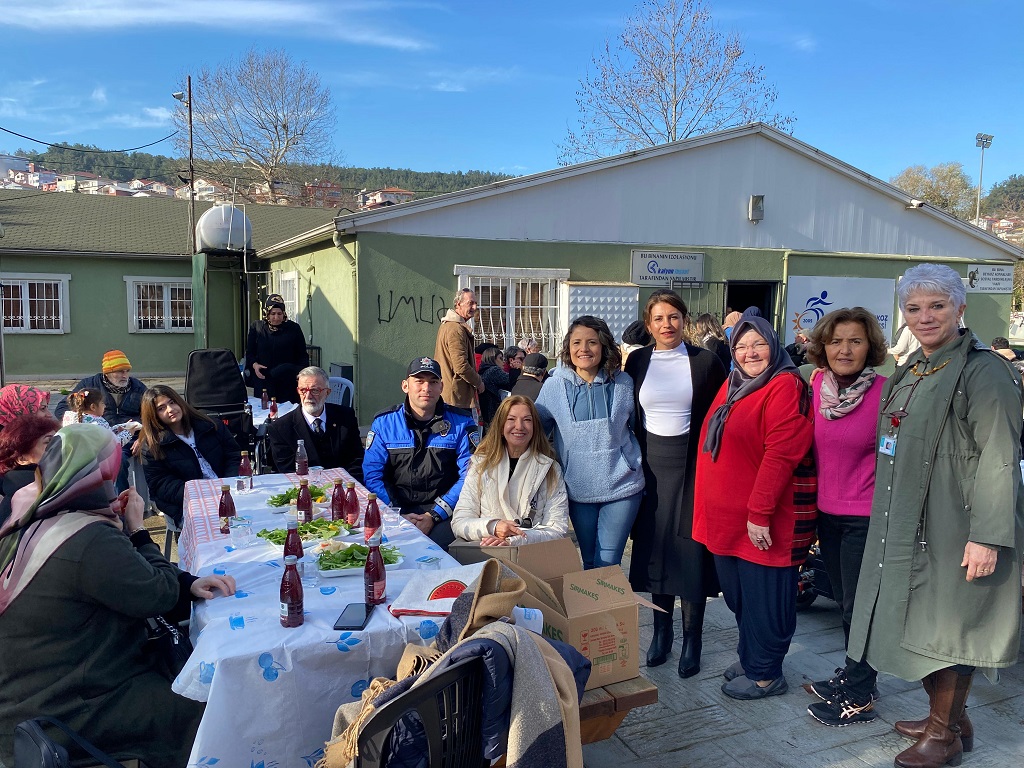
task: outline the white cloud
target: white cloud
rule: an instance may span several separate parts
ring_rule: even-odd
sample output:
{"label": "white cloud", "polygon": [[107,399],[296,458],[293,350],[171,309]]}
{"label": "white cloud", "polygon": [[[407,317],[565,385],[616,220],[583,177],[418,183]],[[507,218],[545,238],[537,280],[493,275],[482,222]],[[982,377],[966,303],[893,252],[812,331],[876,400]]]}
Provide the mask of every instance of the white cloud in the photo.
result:
{"label": "white cloud", "polygon": [[97,104],[102,105],[107,103],[107,97],[105,88],[101,87],[96,87],[93,91],[90,98]]}
{"label": "white cloud", "polygon": [[131,113],[119,113],[108,116],[104,122],[108,124],[129,128],[141,128],[164,127],[170,124],[172,112],[168,109],[161,106],[156,108],[142,108],[141,114]]}
{"label": "white cloud", "polygon": [[432,85],[430,89],[442,92],[449,92],[453,93],[460,92],[464,92],[468,89],[463,85],[447,81],[441,81]]}
{"label": "white cloud", "polygon": [[798,51],[810,53],[816,51],[818,44],[816,39],[808,35],[803,35],[795,38],[792,42],[793,47]]}
{"label": "white cloud", "polygon": [[[232,30],[262,28],[300,33],[310,37],[325,37],[355,44],[401,50],[421,50],[434,47],[428,41],[412,36],[395,33],[387,12],[396,6],[434,8],[431,4],[374,2],[353,2],[345,4],[329,0],[165,0],[55,0],[41,4],[38,0],[4,0],[0,25],[35,30],[87,31],[145,27],[197,25]],[[362,20],[359,15],[379,18]]]}
{"label": "white cloud", "polygon": [[458,71],[436,71],[427,73],[430,89],[445,92],[464,92],[495,83],[508,82],[514,80],[520,75],[519,67],[503,68],[488,68],[474,67]]}

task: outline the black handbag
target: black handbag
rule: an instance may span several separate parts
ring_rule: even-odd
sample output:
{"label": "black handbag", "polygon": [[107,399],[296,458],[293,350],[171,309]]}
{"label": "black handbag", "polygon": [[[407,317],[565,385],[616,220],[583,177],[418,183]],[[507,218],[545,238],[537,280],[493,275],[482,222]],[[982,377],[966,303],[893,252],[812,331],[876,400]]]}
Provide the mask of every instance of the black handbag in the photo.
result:
{"label": "black handbag", "polygon": [[146,653],[157,657],[158,665],[169,679],[173,680],[181,672],[192,653],[193,647],[188,637],[175,626],[161,616],[147,618],[148,631],[149,635],[145,647]]}
{"label": "black handbag", "polygon": [[112,768],[125,768],[122,764],[96,748],[63,722],[55,718],[43,716],[24,721],[16,726],[14,732],[14,768],[70,768],[71,762],[66,748],[48,737],[43,726],[45,722],[60,729],[76,744],[100,764]]}

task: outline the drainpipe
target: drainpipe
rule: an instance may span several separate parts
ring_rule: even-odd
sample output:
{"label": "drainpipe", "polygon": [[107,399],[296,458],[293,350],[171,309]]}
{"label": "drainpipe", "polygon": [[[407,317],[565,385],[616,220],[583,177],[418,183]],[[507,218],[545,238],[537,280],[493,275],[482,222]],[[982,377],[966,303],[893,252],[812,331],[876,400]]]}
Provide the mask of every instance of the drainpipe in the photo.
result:
{"label": "drainpipe", "polygon": [[359,370],[359,328],[360,318],[359,291],[357,269],[357,262],[355,256],[349,252],[348,248],[341,234],[336,231],[332,237],[333,244],[341,253],[349,264],[351,271],[355,312],[353,332],[353,383],[354,389],[352,406],[358,413],[360,409],[357,406],[359,395],[359,381],[361,377]]}

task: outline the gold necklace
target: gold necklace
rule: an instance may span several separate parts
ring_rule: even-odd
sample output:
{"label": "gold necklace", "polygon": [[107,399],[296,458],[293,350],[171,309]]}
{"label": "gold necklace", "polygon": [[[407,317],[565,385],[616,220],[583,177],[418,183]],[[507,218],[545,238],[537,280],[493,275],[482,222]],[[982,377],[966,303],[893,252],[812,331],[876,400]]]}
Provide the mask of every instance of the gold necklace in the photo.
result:
{"label": "gold necklace", "polygon": [[951,362],[952,358],[949,358],[940,365],[928,371],[921,373],[919,373],[917,369],[922,361],[919,361],[911,368],[910,372],[917,377],[927,377],[939,371]]}

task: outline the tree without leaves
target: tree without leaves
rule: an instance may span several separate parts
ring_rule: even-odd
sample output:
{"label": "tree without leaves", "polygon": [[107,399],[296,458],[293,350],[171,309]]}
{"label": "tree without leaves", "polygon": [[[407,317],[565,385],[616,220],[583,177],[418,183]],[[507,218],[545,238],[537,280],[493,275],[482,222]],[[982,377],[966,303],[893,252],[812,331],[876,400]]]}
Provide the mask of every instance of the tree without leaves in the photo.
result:
{"label": "tree without leaves", "polygon": [[976,209],[976,198],[977,192],[969,176],[964,172],[962,164],[958,162],[950,162],[937,165],[929,169],[922,165],[908,167],[896,176],[890,179],[890,183],[916,198],[929,203],[963,220],[973,220]]}
{"label": "tree without leaves", "polygon": [[[291,163],[318,163],[331,160],[332,140],[335,118],[329,89],[322,85],[319,76],[281,50],[262,52],[251,49],[242,59],[224,64],[213,70],[204,67],[192,82],[192,103],[196,173],[228,185],[239,175],[239,166],[247,176],[259,178],[272,203],[278,201],[274,182],[286,181],[287,165]],[[188,107],[181,103],[173,116],[179,132],[175,141],[180,152],[188,153]]]}
{"label": "tree without leaves", "polygon": [[564,143],[559,146],[559,163],[563,165],[678,140],[694,135],[759,121],[787,130],[796,119],[772,112],[777,96],[776,88],[766,82],[762,68],[746,61],[744,48],[737,34],[724,35],[716,29],[704,0],[644,0],[614,44],[606,40],[603,52],[592,59],[594,70],[581,79],[576,101],[580,112],[578,131],[570,130]]}

